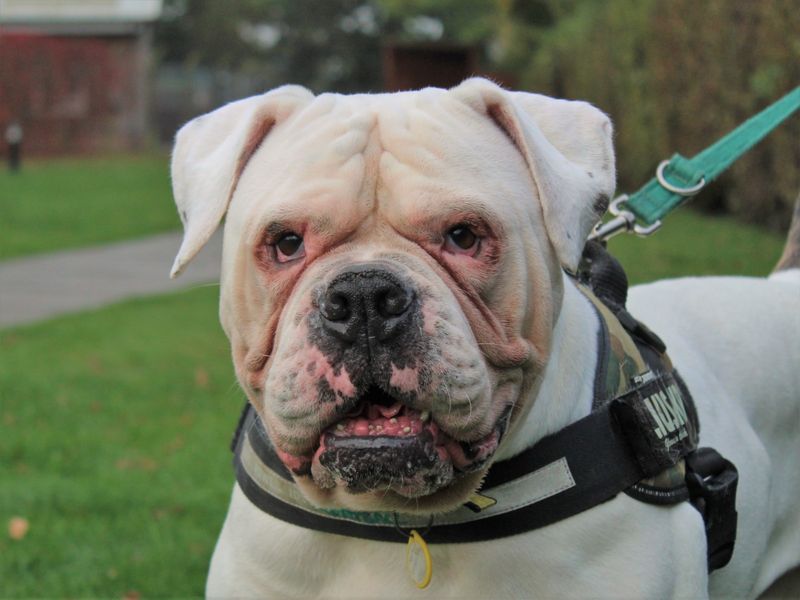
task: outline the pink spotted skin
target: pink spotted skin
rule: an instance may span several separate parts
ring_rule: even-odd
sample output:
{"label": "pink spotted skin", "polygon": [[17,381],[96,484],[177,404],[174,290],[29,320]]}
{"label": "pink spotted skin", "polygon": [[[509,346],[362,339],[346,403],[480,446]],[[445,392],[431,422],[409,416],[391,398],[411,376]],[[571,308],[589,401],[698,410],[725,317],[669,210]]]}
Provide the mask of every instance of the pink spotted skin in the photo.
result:
{"label": "pink spotted skin", "polygon": [[[389,437],[419,445],[419,439],[432,440],[415,471],[386,485],[398,495],[413,498],[434,493],[464,473],[470,473],[491,459],[507,426],[508,411],[520,389],[521,378],[518,371],[497,371],[489,365],[449,290],[435,290],[423,263],[418,267],[422,273],[410,272],[418,302],[417,326],[409,335],[409,348],[401,347],[365,358],[329,350],[330,343],[318,326],[319,312],[314,300],[326,281],[298,289],[283,311],[296,317],[282,320],[264,384],[264,409],[267,427],[280,459],[296,477],[310,478],[321,490],[338,486],[353,490],[356,485],[323,467],[326,436],[374,439],[376,444]],[[373,404],[364,394],[380,391],[384,404]]]}
{"label": "pink spotted skin", "polygon": [[391,387],[405,394],[413,394],[419,387],[419,367],[408,367],[398,368],[395,364],[391,364],[392,374],[389,382]]}

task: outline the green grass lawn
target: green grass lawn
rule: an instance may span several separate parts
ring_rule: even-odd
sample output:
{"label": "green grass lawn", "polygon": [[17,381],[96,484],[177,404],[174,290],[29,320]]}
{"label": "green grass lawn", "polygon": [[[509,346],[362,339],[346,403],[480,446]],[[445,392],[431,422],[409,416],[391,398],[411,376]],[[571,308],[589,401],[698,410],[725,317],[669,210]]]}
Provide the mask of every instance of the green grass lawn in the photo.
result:
{"label": "green grass lawn", "polygon": [[[185,596],[202,594],[208,561],[224,515],[233,478],[227,446],[244,397],[235,384],[227,342],[217,322],[217,288],[205,287],[178,294],[128,302],[93,312],[0,332],[0,421],[0,521],[4,528],[12,517],[24,517],[31,526],[26,536],[16,541],[0,530],[0,597],[120,597],[133,591],[148,596]],[[782,238],[723,219],[707,219],[684,209],[669,218],[663,231],[650,239],[616,238],[611,245],[635,281],[692,273],[768,273],[781,251]]]}
{"label": "green grass lawn", "polygon": [[69,159],[26,163],[20,173],[14,174],[0,169],[0,260],[10,257],[97,244],[146,235],[181,227],[172,201],[168,172],[168,156],[155,155],[98,159]]}
{"label": "green grass lawn", "polygon": [[[639,283],[663,278],[690,275],[736,274],[740,275],[763,276],[770,272],[780,256],[785,237],[758,228],[742,224],[728,217],[710,217],[682,207],[667,217],[662,228],[649,238],[643,239],[630,235],[620,235],[609,240],[609,249],[623,264],[632,283]],[[790,227],[787,221],[786,230]]]}
{"label": "green grass lawn", "polygon": [[[0,417],[3,433],[0,439],[0,597],[120,597],[134,590],[144,597],[202,595],[208,561],[224,515],[232,481],[228,444],[244,399],[234,380],[227,343],[216,319],[217,288],[207,287],[166,297],[128,302],[95,312],[0,333]],[[22,540],[11,540],[5,529],[15,515],[29,520],[30,529]]]}

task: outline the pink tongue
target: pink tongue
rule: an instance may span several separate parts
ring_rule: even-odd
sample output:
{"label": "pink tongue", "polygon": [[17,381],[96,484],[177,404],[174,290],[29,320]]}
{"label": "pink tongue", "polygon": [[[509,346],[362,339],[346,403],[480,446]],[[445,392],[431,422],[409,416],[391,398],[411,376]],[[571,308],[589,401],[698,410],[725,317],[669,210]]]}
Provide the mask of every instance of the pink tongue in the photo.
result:
{"label": "pink tongue", "polygon": [[394,417],[401,411],[403,405],[398,401],[388,407],[380,405],[369,405],[367,413],[368,418],[372,420],[377,419],[380,417],[387,419]]}

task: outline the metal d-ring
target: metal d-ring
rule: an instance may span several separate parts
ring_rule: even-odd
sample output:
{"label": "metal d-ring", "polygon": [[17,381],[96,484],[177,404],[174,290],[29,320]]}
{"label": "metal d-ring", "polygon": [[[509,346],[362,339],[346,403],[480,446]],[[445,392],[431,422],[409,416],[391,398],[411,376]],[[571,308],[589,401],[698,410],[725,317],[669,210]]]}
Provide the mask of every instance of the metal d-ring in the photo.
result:
{"label": "metal d-ring", "polygon": [[686,197],[692,196],[699,192],[704,187],[706,183],[705,177],[701,177],[701,181],[692,187],[684,188],[680,188],[668,182],[664,176],[664,169],[671,162],[668,160],[663,160],[658,166],[656,173],[657,180],[662,187],[673,193]]}

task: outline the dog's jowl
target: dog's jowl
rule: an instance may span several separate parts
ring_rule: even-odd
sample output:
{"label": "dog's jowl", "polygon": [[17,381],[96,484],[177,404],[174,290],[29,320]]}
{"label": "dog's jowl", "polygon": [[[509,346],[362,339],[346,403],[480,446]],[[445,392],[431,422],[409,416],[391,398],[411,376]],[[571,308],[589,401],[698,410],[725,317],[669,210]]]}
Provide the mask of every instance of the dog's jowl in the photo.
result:
{"label": "dog's jowl", "polygon": [[[236,477],[231,506],[211,562],[207,590],[210,597],[454,597],[754,597],[800,560],[800,474],[792,462],[800,453],[800,266],[784,259],[780,271],[767,278],[689,278],[634,287],[622,303],[602,302],[580,276],[586,237],[615,191],[615,169],[611,123],[592,105],[504,90],[488,81],[474,78],[452,89],[369,95],[314,94],[294,85],[232,103],[186,124],[177,135],[172,162],[173,190],[186,233],[172,270],[177,276],[225,219],[220,319],[230,341],[236,374],[249,403],[236,439]],[[408,538],[434,574],[426,590],[403,568]],[[659,333],[668,349],[633,327],[637,319]]]}

